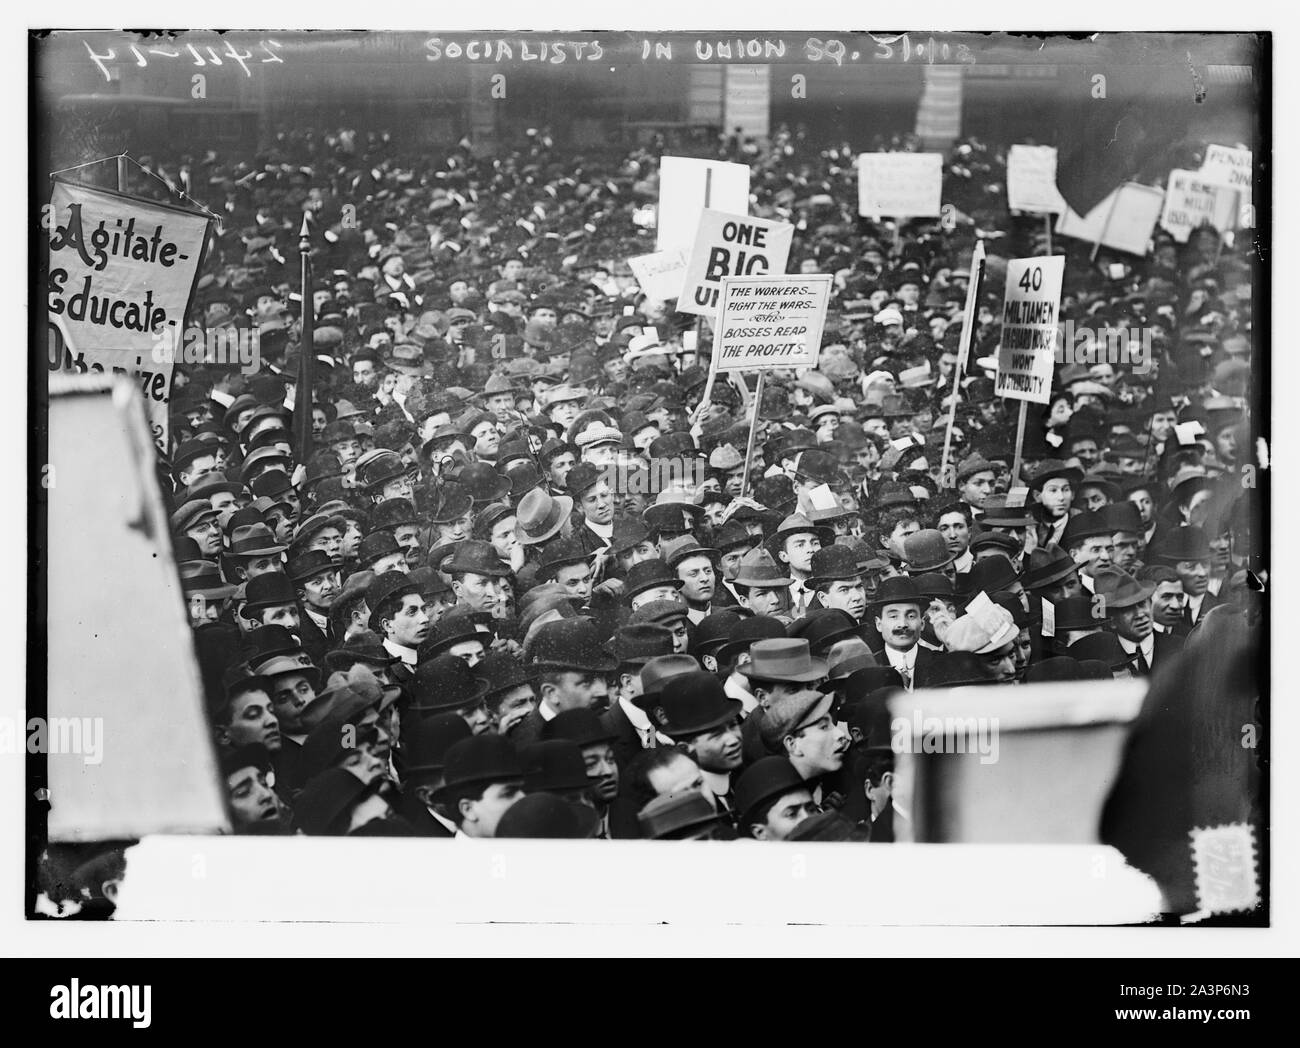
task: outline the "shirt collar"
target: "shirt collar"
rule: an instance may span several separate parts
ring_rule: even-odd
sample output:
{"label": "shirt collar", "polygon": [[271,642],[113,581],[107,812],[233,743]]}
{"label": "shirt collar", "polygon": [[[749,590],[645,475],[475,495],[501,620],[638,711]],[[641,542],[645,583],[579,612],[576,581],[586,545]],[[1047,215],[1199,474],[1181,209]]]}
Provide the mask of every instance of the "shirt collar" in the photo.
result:
{"label": "shirt collar", "polygon": [[726,796],[731,790],[730,775],[701,770],[702,777],[705,786],[712,796]]}
{"label": "shirt collar", "polygon": [[618,701],[620,706],[631,725],[640,732],[648,731],[651,727],[648,716],[645,712],[626,699],[620,697]]}
{"label": "shirt collar", "polygon": [[392,654],[398,657],[408,665],[415,666],[418,662],[418,653],[416,649],[410,648],[399,644],[389,639],[385,639],[383,643],[385,648]]}

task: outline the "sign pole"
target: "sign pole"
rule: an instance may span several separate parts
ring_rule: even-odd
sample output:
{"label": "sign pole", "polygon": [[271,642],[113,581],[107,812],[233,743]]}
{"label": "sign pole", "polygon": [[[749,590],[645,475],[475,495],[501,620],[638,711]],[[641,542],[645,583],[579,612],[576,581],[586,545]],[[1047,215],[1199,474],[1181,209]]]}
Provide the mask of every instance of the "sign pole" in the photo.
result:
{"label": "sign pole", "polygon": [[[709,210],[711,203],[712,167],[705,169],[704,209]],[[703,338],[703,316],[698,314],[695,326],[696,338],[696,356],[698,357]],[[713,374],[711,370],[703,401],[701,401],[700,412],[702,413],[706,406],[713,387]],[[677,370],[680,375],[682,369],[682,357],[679,353],[677,360]]]}
{"label": "sign pole", "polygon": [[304,213],[299,245],[300,258],[301,308],[300,360],[294,398],[294,422],[298,459],[298,464],[305,465],[312,453],[312,392],[314,373],[314,309],[312,289],[311,252],[311,232],[309,215]]}
{"label": "sign pole", "polygon": [[765,375],[766,371],[759,371],[755,397],[755,401],[751,416],[742,481],[741,497],[747,497],[751,464],[753,460],[758,419],[761,410]]}
{"label": "sign pole", "polygon": [[1012,486],[1019,486],[1021,482],[1022,452],[1026,424],[1028,400],[1021,400],[1019,412],[1014,454],[1012,480]]}
{"label": "sign pole", "polygon": [[1045,213],[1044,218],[1047,253],[1049,255],[1053,254],[1052,239],[1052,219],[1053,217],[1051,213]]}
{"label": "sign pole", "polygon": [[963,325],[958,355],[952,374],[952,386],[949,413],[946,429],[938,483],[944,488],[956,486],[949,482],[948,466],[961,377],[966,365],[973,340],[976,306],[984,277],[985,251],[982,241],[977,241],[971,258],[971,275],[963,317]]}
{"label": "sign pole", "polygon": [[1110,224],[1119,199],[1119,195],[1123,188],[1123,183],[1114,194],[1111,205],[1098,238],[1092,250],[1090,257],[1090,263],[1095,261],[1098,254],[1106,233],[1109,229]]}
{"label": "sign pole", "polygon": [[117,157],[116,170],[117,192],[126,193],[127,176],[126,157],[123,153]]}

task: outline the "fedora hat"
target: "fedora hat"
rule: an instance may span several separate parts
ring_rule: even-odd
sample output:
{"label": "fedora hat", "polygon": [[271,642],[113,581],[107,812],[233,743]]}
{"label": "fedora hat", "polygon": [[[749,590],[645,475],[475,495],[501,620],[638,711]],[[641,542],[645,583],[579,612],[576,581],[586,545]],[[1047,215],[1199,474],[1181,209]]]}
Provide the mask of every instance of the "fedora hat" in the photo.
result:
{"label": "fedora hat", "polygon": [[728,643],[731,634],[736,624],[744,617],[743,613],[745,609],[729,607],[712,612],[703,618],[696,626],[691,642],[690,653],[698,657],[705,654],[713,654],[716,649]]}
{"label": "fedora hat", "polygon": [[494,651],[488,653],[475,669],[476,673],[487,683],[487,697],[524,685],[533,685],[533,671],[524,665],[518,657],[511,653]]}
{"label": "fedora hat", "polygon": [[524,779],[526,770],[513,743],[506,737],[489,733],[472,736],[452,744],[446,752],[444,760],[444,785],[432,794],[435,801],[445,799],[460,788],[466,786]]}
{"label": "fedora hat", "polygon": [[604,646],[602,634],[588,618],[572,617],[544,623],[537,627],[530,653],[530,664],[541,669],[571,670],[598,673],[613,673],[617,668],[617,661]]}
{"label": "fedora hat", "polygon": [[991,594],[1008,589],[1019,581],[1019,575],[1009,560],[1004,556],[997,554],[976,561],[968,572],[958,574],[955,587],[955,596],[960,599],[970,599],[980,592]]}
{"label": "fedora hat", "polygon": [[307,835],[342,835],[346,833],[346,819],[359,802],[377,791],[381,784],[380,778],[367,783],[347,769],[334,767],[328,768],[312,778],[294,800],[294,812],[296,825]]}
{"label": "fedora hat", "polygon": [[183,592],[188,596],[197,596],[207,600],[223,600],[235,592],[236,586],[227,584],[221,576],[216,563],[202,559],[183,561],[178,564]]}
{"label": "fedora hat", "polygon": [[1030,480],[1029,486],[1031,490],[1041,490],[1047,481],[1058,478],[1068,480],[1073,490],[1077,490],[1083,477],[1083,472],[1080,468],[1066,465],[1063,461],[1056,459],[1045,459],[1039,465]]}
{"label": "fedora hat", "polygon": [[719,551],[714,548],[704,546],[691,535],[686,535],[672,540],[665,545],[662,555],[663,559],[671,569],[675,569],[681,563],[692,556],[704,556],[715,562],[719,555]]}
{"label": "fedora hat", "polygon": [[451,557],[442,564],[442,571],[452,576],[469,573],[498,578],[512,574],[511,570],[500,558],[495,549],[490,543],[479,540],[466,540],[458,543]]}
{"label": "fedora hat", "polygon": [[614,520],[611,547],[612,553],[619,554],[630,552],[637,545],[649,541],[650,533],[644,522],[639,518],[627,515],[617,515]]}
{"label": "fedora hat", "polygon": [[980,523],[985,526],[1026,527],[1033,523],[1033,516],[1023,497],[1025,491],[1021,490],[1014,500],[1010,494],[999,494],[991,495],[986,499],[980,519]]}
{"label": "fedora hat", "polygon": [[789,629],[789,637],[807,640],[811,652],[816,655],[822,655],[837,642],[846,638],[860,636],[860,626],[847,611],[822,607],[811,609],[808,614],[792,623]]}
{"label": "fedora hat", "polygon": [[236,527],[232,535],[229,553],[231,556],[248,557],[266,556],[284,552],[288,547],[277,542],[271,529],[264,523],[254,523]]}
{"label": "fedora hat", "polygon": [[802,533],[810,533],[819,537],[823,546],[833,545],[836,536],[832,529],[815,524],[800,512],[784,518],[772,538],[772,544],[774,548],[780,548],[786,539],[792,535]]}
{"label": "fedora hat", "polygon": [[185,491],[184,500],[209,499],[213,495],[224,493],[237,495],[245,490],[244,485],[228,480],[223,472],[214,471],[199,478]]}
{"label": "fedora hat", "polygon": [[645,805],[638,814],[638,822],[644,838],[657,840],[682,839],[696,835],[708,828],[723,825],[722,817],[700,790],[694,789],[685,789],[656,797]]}
{"label": "fedora hat", "polygon": [[645,707],[656,728],[676,741],[689,738],[725,725],[739,718],[743,703],[728,696],[722,684],[713,673],[699,669],[671,677],[663,685],[655,697],[655,702]]}
{"label": "fedora hat", "polygon": [[782,621],[774,617],[754,615],[743,618],[732,627],[726,643],[720,646],[714,654],[720,664],[725,664],[736,658],[742,652],[747,652],[756,641],[782,639],[787,636],[787,630]]}
{"label": "fedora hat", "polygon": [[1091,511],[1085,510],[1070,517],[1063,531],[1061,538],[1061,546],[1068,551],[1072,545],[1091,537],[1108,536],[1112,535],[1112,528],[1107,518],[1099,511]]}
{"label": "fedora hat", "polygon": [[396,452],[385,449],[379,449],[362,456],[356,463],[355,474],[358,485],[369,492],[375,490],[390,482],[406,475],[411,470]]}
{"label": "fedora hat", "polygon": [[630,622],[636,624],[648,623],[657,624],[666,624],[678,619],[689,620],[689,610],[686,604],[679,600],[655,600],[647,603],[638,608],[631,616]]}
{"label": "fedora hat", "polygon": [[809,642],[804,638],[781,637],[754,641],[750,647],[750,662],[739,669],[741,674],[753,680],[772,680],[799,683],[809,683],[823,679],[828,675],[829,668],[825,659],[812,656]]}
{"label": "fedora hat", "polygon": [[592,556],[576,538],[557,539],[548,543],[543,548],[537,571],[536,579],[540,582],[551,581],[560,567],[576,564],[589,564]]}
{"label": "fedora hat", "polygon": [[956,558],[956,554],[950,552],[942,533],[936,529],[924,529],[908,535],[904,540],[903,547],[904,560],[909,573],[919,574],[937,571],[951,564]]}
{"label": "fedora hat", "polygon": [[923,610],[929,603],[929,599],[920,592],[913,578],[905,576],[894,576],[882,580],[877,589],[875,597],[868,601],[868,610],[882,609],[889,604],[902,603],[913,603]]}
{"label": "fedora hat", "polygon": [[538,545],[558,535],[571,515],[574,503],[568,495],[553,496],[540,488],[534,488],[525,494],[519,503],[517,515],[517,533],[520,542],[525,545]]}
{"label": "fedora hat", "polygon": [[499,474],[491,464],[486,462],[472,462],[463,467],[458,476],[457,481],[464,489],[474,503],[491,503],[503,498],[509,494],[511,487],[510,480]]}
{"label": "fedora hat", "polygon": [[1096,629],[1102,624],[1094,615],[1094,607],[1091,597],[1086,594],[1064,598],[1054,602],[1055,616],[1054,620],[1056,633],[1060,634],[1064,631]]}
{"label": "fedora hat", "polygon": [[465,661],[458,656],[447,654],[437,654],[430,658],[421,658],[408,689],[412,699],[411,708],[422,713],[433,713],[466,709],[482,701],[488,693],[488,683],[474,674]]}
{"label": "fedora hat", "polygon": [[1055,543],[1031,551],[1022,580],[1026,589],[1033,590],[1042,588],[1060,581],[1078,570],[1078,566],[1068,554]]}
{"label": "fedora hat", "polygon": [[1108,615],[1112,610],[1121,610],[1136,606],[1149,599],[1157,588],[1154,582],[1141,582],[1122,569],[1111,567],[1098,569],[1094,576],[1094,595],[1103,598],[1101,606]]}
{"label": "fedora hat", "polygon": [[[760,545],[750,550],[742,557],[734,584],[750,587],[763,587],[768,588],[787,587],[793,583],[793,579],[786,575],[766,548]],[[825,547],[820,553],[835,547]],[[814,565],[816,561],[818,554],[814,554]]]}

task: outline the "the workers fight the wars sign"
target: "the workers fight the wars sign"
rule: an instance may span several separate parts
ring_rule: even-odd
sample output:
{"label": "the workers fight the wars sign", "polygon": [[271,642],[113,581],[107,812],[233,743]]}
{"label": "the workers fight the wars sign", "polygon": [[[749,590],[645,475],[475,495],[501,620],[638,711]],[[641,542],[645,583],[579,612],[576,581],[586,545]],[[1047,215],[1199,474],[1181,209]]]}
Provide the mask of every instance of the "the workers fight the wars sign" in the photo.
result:
{"label": "the workers fight the wars sign", "polygon": [[49,326],[48,363],[50,371],[116,372],[134,376],[140,381],[155,438],[165,434],[172,364],[155,351],[160,343],[180,344],[186,311],[195,287],[209,220],[206,216],[85,186],[56,181],[50,201],[48,301]]}

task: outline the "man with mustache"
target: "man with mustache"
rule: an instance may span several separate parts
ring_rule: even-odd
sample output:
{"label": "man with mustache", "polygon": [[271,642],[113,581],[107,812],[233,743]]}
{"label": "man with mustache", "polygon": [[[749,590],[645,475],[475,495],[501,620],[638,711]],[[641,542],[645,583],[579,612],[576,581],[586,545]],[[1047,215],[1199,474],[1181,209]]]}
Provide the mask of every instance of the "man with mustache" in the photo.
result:
{"label": "man with mustache", "polygon": [[301,554],[288,562],[286,574],[296,588],[300,606],[305,615],[300,621],[299,634],[303,647],[318,665],[322,663],[325,653],[335,645],[336,639],[331,636],[328,612],[342,586],[338,564],[327,554],[317,548]]}
{"label": "man with mustache", "polygon": [[898,671],[906,689],[910,691],[914,689],[918,672],[923,676],[936,656],[935,652],[918,644],[923,624],[922,614],[930,601],[919,591],[913,578],[899,576],[883,580],[868,607],[874,618],[874,624],[884,643],[883,651],[877,654],[878,661],[883,654],[884,663]]}

